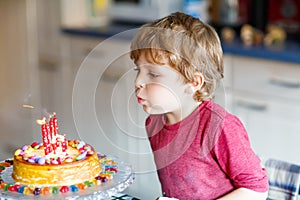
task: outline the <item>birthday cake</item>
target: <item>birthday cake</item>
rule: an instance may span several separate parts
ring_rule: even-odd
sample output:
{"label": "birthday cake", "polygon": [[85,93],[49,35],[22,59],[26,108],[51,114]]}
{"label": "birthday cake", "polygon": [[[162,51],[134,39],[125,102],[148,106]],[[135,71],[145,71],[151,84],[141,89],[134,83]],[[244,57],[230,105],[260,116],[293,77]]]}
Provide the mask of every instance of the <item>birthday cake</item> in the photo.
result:
{"label": "birthday cake", "polygon": [[[16,151],[13,162],[13,171],[12,176],[15,181],[21,184],[28,185],[41,186],[39,185],[56,186],[68,185],[82,183],[85,181],[91,180],[100,174],[101,168],[97,154],[91,146],[80,141],[70,140],[68,144],[65,154],[61,154],[56,157],[55,154],[50,156],[44,154],[44,147],[36,143],[24,146],[20,149]],[[79,150],[82,148],[85,150]],[[82,146],[81,148],[77,147]]]}
{"label": "birthday cake", "polygon": [[116,162],[108,159],[104,156],[100,156],[91,145],[79,140],[67,140],[65,136],[58,133],[58,128],[57,119],[54,112],[47,121],[46,118],[36,121],[41,125],[42,135],[42,142],[34,142],[29,145],[25,145],[19,149],[16,150],[12,161],[13,167],[12,178],[17,182],[13,185],[9,183],[4,183],[0,176],[0,188],[14,191],[25,187],[31,191],[25,193],[34,194],[39,193],[43,189],[50,188],[53,193],[60,188],[59,192],[66,192],[70,190],[83,189],[86,187],[90,187],[93,185],[98,185],[111,179],[113,174],[117,172]]}

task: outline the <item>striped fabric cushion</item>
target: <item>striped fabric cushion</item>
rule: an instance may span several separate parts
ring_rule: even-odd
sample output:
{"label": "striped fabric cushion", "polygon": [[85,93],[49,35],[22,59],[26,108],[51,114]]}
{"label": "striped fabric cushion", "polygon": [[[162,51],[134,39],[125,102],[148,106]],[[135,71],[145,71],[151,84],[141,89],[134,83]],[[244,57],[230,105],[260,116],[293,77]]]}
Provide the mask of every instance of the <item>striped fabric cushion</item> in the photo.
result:
{"label": "striped fabric cushion", "polygon": [[278,160],[272,159],[270,159],[266,161],[265,166],[269,180],[269,194],[268,199],[273,200],[296,200],[298,199],[300,180],[300,166],[286,162]]}

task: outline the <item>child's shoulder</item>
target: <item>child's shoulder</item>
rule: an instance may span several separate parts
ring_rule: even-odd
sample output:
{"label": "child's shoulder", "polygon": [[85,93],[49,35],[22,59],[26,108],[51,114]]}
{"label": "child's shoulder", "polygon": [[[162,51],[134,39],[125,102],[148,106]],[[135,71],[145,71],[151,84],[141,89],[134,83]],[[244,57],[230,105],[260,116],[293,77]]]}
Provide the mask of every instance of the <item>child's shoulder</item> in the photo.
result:
{"label": "child's shoulder", "polygon": [[207,104],[203,106],[203,109],[207,109],[205,110],[212,113],[210,114],[214,115],[210,117],[213,117],[218,118],[220,121],[220,119],[226,123],[233,124],[241,125],[242,123],[240,119],[235,115],[229,112],[222,106],[212,100],[210,100],[205,103]]}
{"label": "child's shoulder", "polygon": [[216,115],[221,118],[225,118],[227,114],[229,114],[226,109],[212,100],[208,100],[210,101],[206,101],[202,102],[203,105],[201,109],[204,109],[202,110],[210,112],[215,115]]}

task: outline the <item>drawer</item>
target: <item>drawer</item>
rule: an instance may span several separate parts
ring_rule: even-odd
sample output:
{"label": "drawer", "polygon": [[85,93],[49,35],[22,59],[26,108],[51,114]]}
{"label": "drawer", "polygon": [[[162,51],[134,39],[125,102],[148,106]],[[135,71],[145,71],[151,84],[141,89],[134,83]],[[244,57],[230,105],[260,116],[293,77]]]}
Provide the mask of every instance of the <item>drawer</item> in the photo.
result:
{"label": "drawer", "polygon": [[289,161],[293,163],[300,163],[300,156],[299,158],[300,151],[299,147],[300,133],[299,125],[298,127],[295,123],[291,123],[288,119],[273,118],[269,119],[268,116],[262,115],[249,115],[247,119],[247,129],[251,145],[256,154],[263,159],[270,158],[277,158],[277,159]]}
{"label": "drawer", "polygon": [[73,36],[68,36],[70,52],[69,52],[72,59],[75,59],[82,60],[104,39],[98,38],[92,38]]}
{"label": "drawer", "polygon": [[[93,56],[99,58],[107,56],[105,55],[115,54],[121,49],[125,48],[129,50],[125,52],[129,52],[130,42],[131,41],[116,39],[112,39],[94,38],[80,37],[72,36],[74,37],[69,37],[70,51],[70,56],[74,59],[83,59],[89,55],[89,56]],[[90,54],[92,51],[92,55]]]}
{"label": "drawer", "polygon": [[264,96],[260,95],[256,96],[252,94],[244,93],[234,93],[233,102],[233,114],[239,117],[244,124],[248,133],[252,147],[259,156],[263,158],[276,158],[290,161],[296,163],[300,163],[300,159],[298,155],[300,154],[300,149],[295,147],[299,146],[300,134],[300,128],[299,124],[300,120],[300,106],[298,105],[298,101],[291,100],[281,101],[268,96]]}
{"label": "drawer", "polygon": [[300,65],[291,63],[269,61],[267,60],[257,59],[241,57],[235,57],[233,60],[233,90],[246,91],[265,95],[269,95],[291,99],[295,99],[300,100]]}
{"label": "drawer", "polygon": [[[111,39],[105,40],[97,38],[72,37],[71,37],[69,37],[69,48],[70,52],[68,56],[69,64],[70,62],[72,74],[76,74],[80,66],[87,67],[93,67],[107,69],[109,74],[115,78],[120,77],[120,73],[125,70],[120,70],[123,65],[128,65],[130,59],[129,56],[130,45],[130,41],[122,40]],[[132,63],[130,63],[132,69]]]}
{"label": "drawer", "polygon": [[300,128],[299,124],[300,120],[300,106],[297,101],[288,101],[282,102],[271,97],[263,96],[256,96],[245,93],[235,93],[233,99],[233,114],[239,117],[244,124],[248,133],[252,147],[259,156],[263,158],[276,158],[300,164],[300,159],[298,155],[300,154],[299,142],[300,138]]}
{"label": "drawer", "polygon": [[300,120],[300,106],[297,100],[285,99],[283,102],[282,99],[276,99],[271,96],[255,94],[244,91],[243,92],[239,92],[233,91],[232,104],[233,109],[232,110],[234,114],[239,113],[245,113],[245,115],[252,114],[256,116],[261,115],[265,116],[269,120],[276,118],[284,120],[288,119],[291,123],[296,125],[300,128],[299,124]]}

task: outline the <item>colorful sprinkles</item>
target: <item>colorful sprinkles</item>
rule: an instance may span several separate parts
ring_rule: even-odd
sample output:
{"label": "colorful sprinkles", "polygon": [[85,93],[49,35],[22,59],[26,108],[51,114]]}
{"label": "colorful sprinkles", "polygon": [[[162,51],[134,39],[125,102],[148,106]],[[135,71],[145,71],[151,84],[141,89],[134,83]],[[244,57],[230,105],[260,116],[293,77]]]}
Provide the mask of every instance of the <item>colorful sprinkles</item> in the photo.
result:
{"label": "colorful sprinkles", "polygon": [[107,157],[108,156],[98,154],[99,160],[102,166],[102,171],[98,176],[91,180],[81,183],[67,186],[63,186],[41,187],[32,187],[15,183],[9,183],[5,182],[2,178],[2,174],[6,167],[12,167],[13,163],[13,159],[8,159],[2,162],[0,162],[0,190],[24,194],[25,195],[44,195],[64,193],[71,192],[76,192],[80,190],[84,190],[90,187],[96,186],[104,183],[109,181],[109,180],[113,179],[113,177],[117,172],[118,171],[117,162]]}
{"label": "colorful sprinkles", "polygon": [[80,153],[77,157],[73,158],[71,157],[67,154],[51,154],[44,156],[31,155],[31,152],[38,149],[42,149],[44,148],[42,144],[38,142],[34,142],[30,145],[25,145],[21,148],[16,150],[14,154],[16,156],[22,156],[22,159],[26,161],[34,164],[35,163],[41,165],[48,164],[57,165],[66,162],[72,162],[76,160],[78,161],[86,158],[86,156],[91,155],[94,153],[91,146],[87,144],[83,141],[77,140],[68,140],[68,145],[72,147],[77,149]]}

